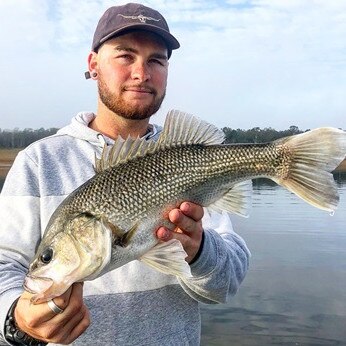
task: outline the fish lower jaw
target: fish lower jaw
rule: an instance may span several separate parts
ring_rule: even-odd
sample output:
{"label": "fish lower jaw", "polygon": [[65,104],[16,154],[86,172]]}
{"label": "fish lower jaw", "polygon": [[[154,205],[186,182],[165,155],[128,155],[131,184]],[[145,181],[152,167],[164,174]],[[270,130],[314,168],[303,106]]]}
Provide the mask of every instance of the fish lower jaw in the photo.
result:
{"label": "fish lower jaw", "polygon": [[24,282],[23,286],[24,290],[31,294],[36,294],[37,292],[33,290]]}
{"label": "fish lower jaw", "polygon": [[31,275],[27,275],[24,282],[23,286],[26,291],[32,294],[41,294],[49,289],[53,284],[53,280],[49,278],[41,277],[36,277]]}

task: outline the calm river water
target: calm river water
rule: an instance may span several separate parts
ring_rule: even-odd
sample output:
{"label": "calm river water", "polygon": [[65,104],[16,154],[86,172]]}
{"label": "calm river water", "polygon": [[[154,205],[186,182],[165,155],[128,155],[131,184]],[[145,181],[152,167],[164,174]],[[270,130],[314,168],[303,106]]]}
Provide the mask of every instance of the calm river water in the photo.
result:
{"label": "calm river water", "polygon": [[[233,217],[234,228],[246,241],[252,253],[250,270],[238,293],[228,305],[202,306],[202,346],[227,346],[234,345],[238,346],[301,345],[346,345],[346,176],[340,174],[337,178],[340,195],[340,205],[334,216],[330,216],[327,212],[321,211],[305,203],[286,190],[270,183],[256,182],[254,186],[253,205],[249,218]],[[0,180],[0,188],[4,180]]]}
{"label": "calm river water", "polygon": [[328,212],[321,211],[305,203],[283,188],[263,183],[254,187],[253,206],[249,219],[233,217],[234,228],[246,241],[252,253],[250,269],[239,291],[228,305],[202,306],[202,345],[235,346],[302,345],[346,345],[346,175],[336,177],[339,186],[340,202],[339,207],[334,216],[330,216]]}

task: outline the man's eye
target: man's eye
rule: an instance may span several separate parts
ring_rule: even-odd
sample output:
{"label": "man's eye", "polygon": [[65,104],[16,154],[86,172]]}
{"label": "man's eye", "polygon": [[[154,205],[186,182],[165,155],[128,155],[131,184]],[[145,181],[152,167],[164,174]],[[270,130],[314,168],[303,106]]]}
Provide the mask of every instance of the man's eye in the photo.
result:
{"label": "man's eye", "polygon": [[133,59],[131,55],[127,54],[123,54],[125,55],[121,55],[116,58],[122,59],[128,61],[132,60]]}
{"label": "man's eye", "polygon": [[163,66],[164,66],[164,65],[163,61],[162,61],[158,59],[152,59],[151,58],[150,63],[157,64]]}

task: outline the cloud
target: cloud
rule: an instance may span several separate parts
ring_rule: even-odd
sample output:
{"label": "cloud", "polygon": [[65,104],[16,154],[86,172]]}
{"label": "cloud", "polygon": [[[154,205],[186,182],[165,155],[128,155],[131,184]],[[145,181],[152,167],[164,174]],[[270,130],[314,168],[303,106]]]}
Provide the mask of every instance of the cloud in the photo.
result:
{"label": "cloud", "polygon": [[46,48],[52,34],[52,27],[47,18],[46,15],[47,8],[46,1],[41,0],[33,1],[29,1],[23,4],[23,1],[17,0],[13,0],[9,1],[2,1],[0,4],[0,23],[1,28],[0,33],[0,39],[1,45],[8,52],[27,49],[30,47],[37,49],[41,49]]}
{"label": "cloud", "polygon": [[[143,2],[165,14],[172,31],[181,43],[181,49],[175,51],[170,62],[170,73],[167,97],[156,121],[162,122],[165,112],[172,107],[191,112],[214,122],[218,127],[226,126],[246,128],[258,126],[263,127],[287,128],[291,125],[307,128],[325,125],[345,127],[346,55],[346,2],[339,1],[295,0],[258,0],[248,1],[234,0],[224,1],[190,0],[165,1],[154,0]],[[12,1],[0,2],[0,47],[6,47],[6,53],[0,56],[1,81],[4,92],[0,94],[2,113],[0,128],[63,126],[78,110],[96,110],[96,91],[95,82],[82,80],[95,26],[99,18],[106,8],[115,4],[122,4],[127,1],[85,0],[59,0],[54,2],[45,0]]]}
{"label": "cloud", "polygon": [[[220,125],[240,127],[263,126],[285,127],[295,124],[305,128],[327,123],[333,114],[334,126],[345,126],[345,104],[341,97],[345,90],[345,45],[344,36],[346,32],[345,23],[340,17],[342,8],[335,6],[328,7],[328,4],[309,1],[253,1],[251,6],[241,9],[232,7],[226,8],[216,7],[196,16],[190,15],[190,21],[195,20],[196,30],[190,34],[184,32],[182,49],[184,56],[178,63],[189,64],[188,68],[180,70],[174,88],[178,88],[180,76],[184,76],[184,95],[191,94],[186,102],[182,105],[205,117],[213,113],[213,119],[217,118]],[[201,95],[208,95],[202,99],[207,101],[201,103]],[[204,27],[203,23],[210,24]]]}

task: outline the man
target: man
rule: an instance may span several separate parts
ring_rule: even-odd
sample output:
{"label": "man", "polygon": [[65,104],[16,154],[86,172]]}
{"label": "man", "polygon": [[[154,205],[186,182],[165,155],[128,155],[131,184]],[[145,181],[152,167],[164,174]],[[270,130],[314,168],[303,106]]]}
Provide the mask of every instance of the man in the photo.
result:
{"label": "man", "polygon": [[236,292],[247,271],[249,253],[243,240],[232,231],[230,221],[225,213],[216,223],[208,214],[204,216],[203,208],[190,202],[185,202],[169,213],[169,220],[176,225],[177,232],[172,232],[162,227],[156,231],[158,239],[165,241],[175,238],[180,240],[188,256],[186,260],[190,265],[193,277],[182,280],[170,275],[165,275],[134,261],[91,282],[73,284],[68,291],[48,303],[30,304],[31,293],[23,292],[22,285],[27,268],[51,214],[65,197],[94,174],[93,166],[95,153],[99,156],[104,145],[112,145],[117,137],[138,136],[153,140],[158,138],[162,128],[149,124],[149,119],[160,107],[165,95],[168,70],[168,60],[173,50],[179,48],[179,43],[170,33],[165,19],[155,10],[138,4],[110,7],[102,16],[96,29],[88,64],[89,70],[85,76],[97,80],[99,94],[97,116],[91,113],[79,113],[70,124],[54,135],[31,145],[18,155],[4,185],[0,203],[1,216],[0,245],[0,322],[3,338],[12,345],[43,345],[48,342],[61,344],[92,345],[198,345],[200,340],[200,325],[199,302],[210,303],[224,302]]}

